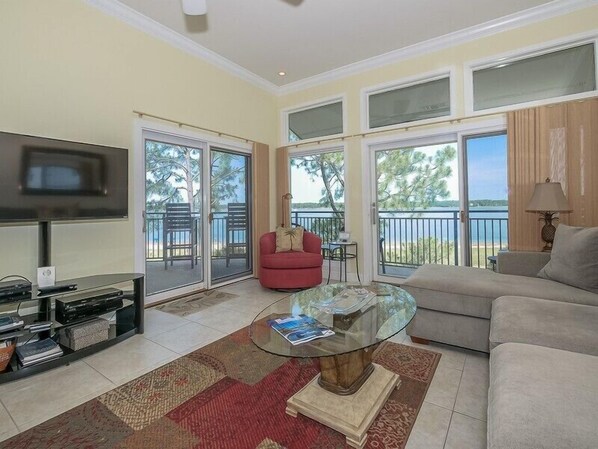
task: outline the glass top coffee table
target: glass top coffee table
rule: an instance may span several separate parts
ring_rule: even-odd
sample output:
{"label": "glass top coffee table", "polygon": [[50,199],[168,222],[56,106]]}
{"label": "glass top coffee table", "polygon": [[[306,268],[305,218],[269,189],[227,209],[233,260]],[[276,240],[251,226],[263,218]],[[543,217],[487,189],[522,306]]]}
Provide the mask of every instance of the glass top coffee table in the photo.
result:
{"label": "glass top coffee table", "polygon": [[[379,283],[362,286],[374,294],[351,313],[335,313],[329,306],[330,300],[347,288],[348,284],[342,283],[312,288],[293,294],[274,303],[259,313],[250,325],[251,340],[262,350],[281,356],[318,358],[320,363],[320,373],[287,401],[287,413],[295,417],[300,413],[345,434],[349,446],[360,448],[365,445],[368,429],[391,393],[401,383],[398,375],[372,362],[372,354],[379,344],[403,330],[415,315],[416,309],[415,301],[409,293],[395,286]],[[301,314],[312,317],[335,332],[334,335],[295,345],[291,344],[268,324],[269,320]]]}

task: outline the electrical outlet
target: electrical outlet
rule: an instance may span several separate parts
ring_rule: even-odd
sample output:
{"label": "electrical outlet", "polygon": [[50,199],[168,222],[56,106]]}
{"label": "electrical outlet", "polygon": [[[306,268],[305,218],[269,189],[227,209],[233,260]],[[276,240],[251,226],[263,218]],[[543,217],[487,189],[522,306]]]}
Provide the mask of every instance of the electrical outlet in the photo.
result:
{"label": "electrical outlet", "polygon": [[48,266],[44,267],[39,267],[37,270],[37,282],[39,287],[43,287],[54,286],[56,277],[55,274],[55,266]]}

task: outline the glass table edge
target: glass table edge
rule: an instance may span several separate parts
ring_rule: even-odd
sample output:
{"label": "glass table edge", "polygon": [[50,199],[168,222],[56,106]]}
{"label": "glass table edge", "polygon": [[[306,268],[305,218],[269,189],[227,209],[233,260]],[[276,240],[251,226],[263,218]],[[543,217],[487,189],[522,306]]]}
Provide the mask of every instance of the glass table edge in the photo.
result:
{"label": "glass table edge", "polygon": [[[326,355],[305,355],[283,354],[271,350],[258,344],[253,337],[253,331],[256,320],[263,312],[280,302],[289,299],[289,297],[302,292],[300,291],[279,299],[266,306],[255,315],[248,327],[248,334],[251,341],[257,348],[269,354],[282,357],[291,358],[298,358],[303,359],[310,358],[331,357],[350,353],[362,350],[364,350],[388,341],[396,335],[403,331],[412,321],[414,319],[417,312],[417,305],[414,299],[414,309],[413,314],[409,320],[399,329],[391,335],[385,338],[359,348],[348,349],[334,354]],[[392,284],[382,283],[379,284],[390,285],[401,290],[406,291],[400,287]],[[346,282],[341,284],[349,286],[353,284]],[[277,334],[280,338],[285,339],[281,335]],[[318,340],[312,340],[304,343],[307,343]],[[287,342],[292,347],[294,346],[289,342]],[[297,347],[302,346],[299,343]],[[413,298],[411,294],[407,293]],[[313,287],[316,288],[323,286]]]}

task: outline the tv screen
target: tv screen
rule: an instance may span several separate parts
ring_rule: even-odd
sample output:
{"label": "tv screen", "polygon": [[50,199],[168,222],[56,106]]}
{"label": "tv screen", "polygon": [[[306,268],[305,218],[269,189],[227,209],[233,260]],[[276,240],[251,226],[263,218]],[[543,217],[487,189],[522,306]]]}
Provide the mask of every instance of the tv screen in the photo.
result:
{"label": "tv screen", "polygon": [[128,153],[125,149],[0,132],[0,222],[46,221],[65,220],[122,218],[128,216]]}

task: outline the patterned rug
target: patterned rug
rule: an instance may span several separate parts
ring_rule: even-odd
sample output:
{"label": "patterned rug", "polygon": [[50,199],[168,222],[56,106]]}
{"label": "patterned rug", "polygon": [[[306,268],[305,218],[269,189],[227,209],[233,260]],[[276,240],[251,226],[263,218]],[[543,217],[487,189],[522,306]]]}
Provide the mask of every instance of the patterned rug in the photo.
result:
{"label": "patterned rug", "polygon": [[[106,448],[145,449],[346,449],[345,438],[339,433],[301,415],[295,418],[285,414],[286,400],[318,373],[318,360],[289,359],[268,354],[253,345],[245,328],[81,405],[0,444],[2,449],[102,449]],[[440,354],[418,348],[386,342],[373,354],[375,362],[399,374],[402,381],[399,389],[394,391],[368,432],[367,448],[403,449],[439,361]]]}
{"label": "patterned rug", "polygon": [[187,296],[178,299],[155,307],[156,309],[182,317],[198,312],[206,308],[238,297],[237,295],[216,290],[208,290],[203,292],[197,293]]}

